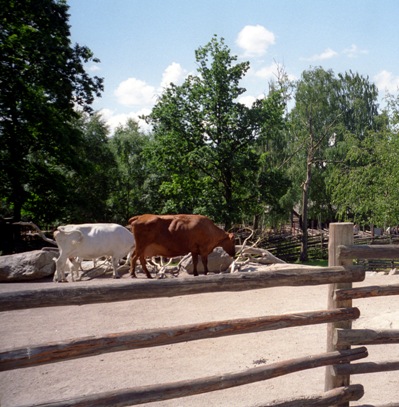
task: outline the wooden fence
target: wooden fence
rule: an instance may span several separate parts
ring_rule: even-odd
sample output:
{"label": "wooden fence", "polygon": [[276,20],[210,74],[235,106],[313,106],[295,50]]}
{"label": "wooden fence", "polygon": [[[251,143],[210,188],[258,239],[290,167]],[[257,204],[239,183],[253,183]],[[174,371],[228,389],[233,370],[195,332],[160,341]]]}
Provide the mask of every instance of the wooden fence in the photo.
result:
{"label": "wooden fence", "polygon": [[[295,235],[289,232],[283,234],[269,235],[260,242],[261,246],[269,251],[278,258],[290,263],[297,261],[300,257],[302,235],[299,234]],[[308,239],[308,254],[309,260],[313,260],[328,259],[328,254],[329,230],[315,230],[313,234],[309,234]],[[399,235],[390,235],[372,236],[371,234],[368,236],[364,235],[354,235],[354,245],[363,245],[367,246],[376,245],[399,245]],[[399,258],[393,257],[391,258],[383,258],[373,259],[361,258],[357,260],[360,265],[364,266],[366,270],[373,271],[390,270],[388,269],[399,268]]]}
{"label": "wooden fence", "polygon": [[[330,225],[329,256],[329,266],[335,266],[340,265],[346,268],[352,267],[353,259],[399,259],[399,245],[354,245],[353,228],[353,223],[336,223]],[[370,345],[399,343],[399,330],[381,330],[377,331],[369,329],[354,330],[351,326],[351,321],[341,321],[328,324],[327,351],[350,349],[354,345]],[[357,288],[353,288],[351,283],[335,283],[330,286],[329,293],[329,308],[342,307],[352,307],[352,299],[369,298],[388,295],[399,295],[399,284],[388,286],[372,286]],[[325,386],[326,390],[349,384],[351,374],[360,374],[399,370],[399,359],[381,362],[349,364],[345,363],[327,368]],[[392,400],[399,406],[399,400]]]}
{"label": "wooden fence", "polygon": [[[286,234],[270,235],[265,239],[260,242],[261,247],[265,248],[277,257],[287,262],[296,262],[300,257],[302,236],[300,234],[294,235],[291,233],[284,233]],[[328,238],[329,240],[328,232],[321,231],[319,234],[313,236],[311,235],[308,236],[308,256],[310,260],[328,259]]]}
{"label": "wooden fence", "polygon": [[[183,397],[262,381],[303,370],[326,366],[326,386],[324,394],[288,401],[274,402],[273,406],[349,406],[349,402],[359,400],[364,394],[363,385],[349,383],[350,374],[399,369],[397,361],[374,364],[363,363],[351,364],[355,360],[366,358],[368,354],[365,345],[376,343],[398,343],[399,333],[394,331],[373,332],[369,330],[355,331],[351,329],[351,321],[359,317],[359,309],[351,306],[352,298],[370,296],[399,294],[399,286],[352,288],[352,282],[364,281],[365,271],[361,268],[352,266],[350,259],[365,256],[389,255],[385,250],[382,255],[376,248],[372,254],[352,246],[353,233],[348,233],[350,224],[332,224],[330,232],[330,263],[328,268],[293,268],[270,272],[262,272],[227,274],[195,278],[150,281],[146,280],[121,284],[113,283],[99,286],[55,285],[51,288],[4,293],[0,295],[0,311],[4,312],[29,308],[50,307],[188,295],[213,292],[239,291],[282,286],[305,286],[329,284],[329,308],[325,310],[251,318],[234,319],[164,328],[139,330],[88,338],[78,338],[66,341],[12,349],[0,353],[0,371],[30,367],[106,353],[171,344],[188,341],[280,329],[289,327],[319,324],[328,324],[328,337],[327,352],[283,361],[232,373],[157,385],[142,386],[95,394],[39,405],[49,406],[127,406]],[[387,248],[399,256],[398,249]],[[351,345],[362,345],[352,350]]]}

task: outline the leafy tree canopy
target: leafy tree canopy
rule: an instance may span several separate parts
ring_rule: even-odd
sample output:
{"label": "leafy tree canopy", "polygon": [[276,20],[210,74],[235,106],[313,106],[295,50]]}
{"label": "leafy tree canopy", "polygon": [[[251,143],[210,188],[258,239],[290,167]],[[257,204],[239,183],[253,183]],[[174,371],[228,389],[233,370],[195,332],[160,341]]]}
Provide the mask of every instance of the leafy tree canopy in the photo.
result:
{"label": "leafy tree canopy", "polygon": [[155,175],[151,173],[144,152],[147,147],[151,142],[152,138],[140,131],[138,124],[133,119],[129,119],[126,124],[117,128],[113,136],[110,140],[110,146],[116,161],[116,166],[112,172],[113,184],[112,191],[108,200],[108,206],[109,210],[112,214],[112,220],[119,223],[125,224],[130,217],[139,213],[146,212],[157,212],[157,208],[152,206],[158,202],[156,195],[157,188],[153,188],[152,181]]}
{"label": "leafy tree canopy", "polygon": [[0,187],[3,204],[16,221],[20,218],[23,205],[33,198],[33,189],[56,193],[58,176],[67,171],[79,169],[80,164],[77,150],[82,142],[81,132],[71,123],[76,116],[76,106],[86,111],[91,111],[90,105],[103,89],[103,79],[96,77],[91,78],[85,71],[84,64],[89,61],[97,62],[89,48],[76,44],[72,46],[70,39],[68,7],[65,0],[9,0],[1,1],[0,16],[0,178],[4,181]]}
{"label": "leafy tree canopy", "polygon": [[267,121],[271,124],[280,123],[284,107],[280,98],[273,99],[274,104],[267,99],[259,101],[249,108],[238,102],[238,98],[246,90],[238,84],[250,67],[248,62],[236,63],[237,57],[231,55],[223,39],[219,39],[215,36],[208,44],[198,49],[195,54],[198,67],[198,75],[188,77],[182,86],[172,84],[165,91],[147,119],[153,125],[155,141],[151,154],[154,165],[166,175],[159,189],[165,197],[164,211],[185,212],[199,212],[207,214],[228,227],[234,222],[241,221],[246,210],[251,210],[252,203],[256,203],[259,195],[255,187],[259,153],[257,143],[265,133]]}

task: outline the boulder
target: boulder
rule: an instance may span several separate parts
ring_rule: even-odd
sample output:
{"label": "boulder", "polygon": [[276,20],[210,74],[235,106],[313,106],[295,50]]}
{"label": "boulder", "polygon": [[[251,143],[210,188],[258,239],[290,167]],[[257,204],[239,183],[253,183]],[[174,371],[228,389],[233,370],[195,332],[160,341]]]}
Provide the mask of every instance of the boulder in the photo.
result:
{"label": "boulder", "polygon": [[58,253],[57,248],[53,250],[38,250],[32,251],[9,255],[0,256],[0,282],[4,282],[25,281],[39,279],[53,275],[55,271],[55,265],[54,258],[58,257]]}
{"label": "boulder", "polygon": [[[220,247],[216,247],[213,251],[208,257],[208,271],[218,273],[226,271],[233,261],[232,257],[231,257]],[[181,265],[189,274],[193,274],[193,268],[192,257],[190,253],[182,259]],[[204,271],[203,265],[200,256],[199,258],[197,268],[198,273],[203,273]]]}

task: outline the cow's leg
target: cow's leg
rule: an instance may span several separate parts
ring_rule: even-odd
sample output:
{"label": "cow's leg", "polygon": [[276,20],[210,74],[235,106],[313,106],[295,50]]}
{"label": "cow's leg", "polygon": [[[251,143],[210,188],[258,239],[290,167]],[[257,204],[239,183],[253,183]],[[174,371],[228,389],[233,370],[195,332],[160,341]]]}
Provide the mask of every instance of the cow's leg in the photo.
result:
{"label": "cow's leg", "polygon": [[115,257],[112,257],[111,259],[112,263],[113,273],[113,278],[115,279],[119,279],[120,277],[118,271],[119,259]]}
{"label": "cow's leg", "polygon": [[198,254],[196,253],[192,253],[193,269],[193,274],[194,276],[198,276],[197,266],[198,262]]}
{"label": "cow's leg", "polygon": [[79,257],[73,257],[75,258],[70,258],[69,260],[71,263],[70,271],[71,277],[71,281],[74,282],[75,280],[75,276],[77,281],[80,281],[81,277],[79,271],[80,266],[81,268],[81,259],[77,258]]}
{"label": "cow's leg", "polygon": [[144,256],[140,256],[140,262],[144,271],[145,271],[147,278],[152,279],[152,277],[147,268],[146,264],[146,260]]}
{"label": "cow's leg", "polygon": [[60,253],[60,255],[56,261],[56,271],[54,275],[54,281],[63,282],[67,282],[66,278],[65,277],[65,267],[67,259],[67,258]]}
{"label": "cow's leg", "polygon": [[207,264],[208,256],[206,255],[202,255],[201,258],[203,264],[204,270],[204,274],[207,275],[208,273],[208,268]]}
{"label": "cow's leg", "polygon": [[134,249],[130,258],[130,274],[132,278],[136,278],[137,277],[135,271],[136,264],[138,257],[138,256],[135,250]]}

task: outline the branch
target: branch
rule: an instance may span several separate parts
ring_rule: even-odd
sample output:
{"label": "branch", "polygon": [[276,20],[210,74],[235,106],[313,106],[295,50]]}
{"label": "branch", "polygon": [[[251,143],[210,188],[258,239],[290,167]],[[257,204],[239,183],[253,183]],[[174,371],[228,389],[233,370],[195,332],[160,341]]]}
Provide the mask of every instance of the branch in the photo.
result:
{"label": "branch", "polygon": [[32,222],[23,222],[19,221],[21,222],[15,222],[12,224],[24,226],[29,226],[31,227],[38,232],[39,236],[44,240],[49,243],[57,246],[57,244],[55,240],[48,238],[47,238],[37,225]]}

